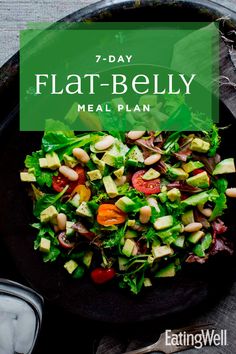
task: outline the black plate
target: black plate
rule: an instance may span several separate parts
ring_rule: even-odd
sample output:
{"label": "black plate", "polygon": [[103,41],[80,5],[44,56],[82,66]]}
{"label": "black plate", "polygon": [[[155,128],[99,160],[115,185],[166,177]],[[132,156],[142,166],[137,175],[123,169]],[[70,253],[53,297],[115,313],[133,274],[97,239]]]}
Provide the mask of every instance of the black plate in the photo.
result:
{"label": "black plate", "polygon": [[[32,221],[32,205],[19,179],[19,171],[22,167],[25,155],[39,148],[41,135],[36,133],[18,133],[18,60],[15,56],[3,69],[1,73],[1,102],[4,113],[1,126],[0,193],[1,202],[0,225],[0,232],[13,260],[20,272],[26,279],[28,284],[41,293],[49,302],[59,306],[75,314],[91,319],[113,323],[119,323],[139,321],[161,317],[185,310],[198,304],[210,296],[219,288],[223,288],[228,284],[233,272],[233,260],[229,258],[218,258],[212,261],[206,266],[197,267],[193,266],[188,267],[174,279],[166,280],[161,280],[152,288],[135,297],[122,290],[118,289],[116,284],[112,284],[105,287],[95,287],[88,278],[78,281],[71,279],[62,268],[56,264],[43,264],[39,253],[33,251],[34,230],[28,226]],[[189,14],[188,20],[211,20],[223,14],[218,12],[203,11],[201,7],[188,3],[170,6],[166,2],[165,6],[159,2],[155,2],[157,8],[154,12],[150,6],[151,2],[141,8],[133,7],[134,2],[129,1],[122,5],[114,5],[109,8],[110,15],[107,11],[107,4],[111,2],[106,1],[99,5],[92,6],[87,10],[72,15],[66,19],[71,21],[80,20],[85,17],[102,20],[114,20],[124,21],[131,19],[137,21],[158,20],[183,20],[183,14]],[[236,128],[235,119],[225,105],[221,103],[221,125],[233,124],[231,128],[224,132],[223,147],[222,155],[227,156],[235,156],[235,136]],[[227,212],[226,218],[230,221],[231,233],[235,233],[235,209],[231,204],[230,212]]]}

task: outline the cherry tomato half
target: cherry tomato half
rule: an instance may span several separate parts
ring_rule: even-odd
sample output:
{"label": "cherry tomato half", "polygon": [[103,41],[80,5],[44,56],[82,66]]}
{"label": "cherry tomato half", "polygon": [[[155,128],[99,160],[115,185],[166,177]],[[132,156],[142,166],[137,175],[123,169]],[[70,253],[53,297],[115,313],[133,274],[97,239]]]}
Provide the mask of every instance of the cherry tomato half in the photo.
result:
{"label": "cherry tomato half", "polygon": [[86,175],[84,169],[80,166],[76,166],[74,169],[77,173],[79,177],[78,180],[71,182],[70,180],[60,173],[56,176],[53,176],[52,182],[52,186],[55,191],[59,193],[60,192],[65,188],[65,186],[69,185],[69,187],[66,192],[66,194],[71,194],[73,191],[77,186],[77,185],[81,185],[85,184],[86,179]]}
{"label": "cherry tomato half", "polygon": [[58,239],[60,246],[66,249],[72,249],[75,245],[75,243],[74,242],[70,242],[67,238],[65,232],[62,232],[58,235]]}
{"label": "cherry tomato half", "polygon": [[155,194],[160,192],[160,179],[158,178],[156,178],[152,180],[143,180],[142,178],[143,176],[146,172],[146,170],[141,170],[134,173],[134,174],[132,178],[132,183],[134,188],[139,191],[145,193],[146,195]]}
{"label": "cherry tomato half", "polygon": [[103,284],[109,281],[115,277],[116,273],[114,269],[115,268],[112,268],[106,269],[101,267],[94,269],[91,273],[91,277],[94,283],[97,284]]}

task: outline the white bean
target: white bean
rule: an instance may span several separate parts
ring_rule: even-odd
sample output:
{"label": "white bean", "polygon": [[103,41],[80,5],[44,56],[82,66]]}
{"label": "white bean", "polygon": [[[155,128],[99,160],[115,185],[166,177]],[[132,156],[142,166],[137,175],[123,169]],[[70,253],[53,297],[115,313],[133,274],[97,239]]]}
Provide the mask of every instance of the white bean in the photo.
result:
{"label": "white bean", "polygon": [[57,216],[57,225],[59,229],[59,230],[64,231],[66,228],[67,217],[66,214],[62,213],[59,213]]}
{"label": "white bean", "polygon": [[105,150],[107,149],[114,143],[115,139],[113,136],[109,135],[106,136],[101,140],[95,144],[95,149],[98,150]]}
{"label": "white bean", "polygon": [[67,166],[64,165],[59,168],[59,172],[62,174],[71,181],[75,181],[78,180],[78,175],[74,170]]}
{"label": "white bean", "polygon": [[132,140],[136,140],[142,137],[145,133],[145,131],[130,131],[127,135],[128,138]]}
{"label": "white bean", "polygon": [[74,148],[73,151],[73,156],[78,160],[83,163],[87,163],[90,159],[90,158],[86,151],[80,148]]}
{"label": "white bean", "polygon": [[228,197],[235,198],[236,198],[236,188],[229,188],[226,190],[226,194]]}
{"label": "white bean", "polygon": [[161,157],[161,154],[157,153],[155,154],[154,154],[148,157],[144,160],[144,164],[147,165],[151,165],[159,161]]}
{"label": "white bean", "polygon": [[196,206],[198,207],[198,209],[204,216],[209,217],[210,217],[212,213],[212,209],[208,208],[204,208],[204,207],[205,206],[201,205]]}
{"label": "white bean", "polygon": [[141,223],[145,224],[149,222],[151,215],[151,207],[149,206],[144,206],[140,208],[140,212],[139,219]]}
{"label": "white bean", "polygon": [[120,186],[126,183],[127,179],[127,177],[125,176],[121,176],[123,177],[116,178],[114,181],[116,185],[116,186]]}
{"label": "white bean", "polygon": [[198,231],[202,228],[202,224],[198,222],[194,222],[192,223],[191,223],[186,226],[185,225],[184,231],[187,232],[194,232]]}

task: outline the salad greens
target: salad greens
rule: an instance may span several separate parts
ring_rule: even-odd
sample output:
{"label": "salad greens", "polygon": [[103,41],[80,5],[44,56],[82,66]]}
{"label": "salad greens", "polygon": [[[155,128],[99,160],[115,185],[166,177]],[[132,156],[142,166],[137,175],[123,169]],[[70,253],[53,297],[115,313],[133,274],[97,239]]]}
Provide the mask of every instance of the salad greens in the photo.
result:
{"label": "salad greens", "polygon": [[[27,156],[25,160],[25,168],[21,173],[21,180],[31,185],[34,198],[34,215],[37,221],[31,226],[38,231],[34,241],[34,248],[42,253],[44,262],[63,261],[65,270],[75,279],[79,279],[89,274],[94,283],[101,284],[108,282],[115,278],[121,288],[128,288],[133,294],[138,294],[143,287],[149,287],[160,278],[173,277],[187,262],[196,262],[203,263],[218,250],[230,250],[229,243],[223,248],[224,240],[222,234],[228,229],[220,218],[227,207],[228,184],[224,175],[235,172],[235,166],[232,158],[221,160],[217,152],[221,140],[217,126],[213,126],[211,132],[130,132],[126,134],[114,132],[97,132],[78,135],[71,131],[66,130],[64,125],[58,121],[58,132],[49,128],[56,122],[49,121],[43,137],[41,149]],[[166,104],[165,109],[170,113],[175,108]],[[221,247],[215,247],[220,239]]]}

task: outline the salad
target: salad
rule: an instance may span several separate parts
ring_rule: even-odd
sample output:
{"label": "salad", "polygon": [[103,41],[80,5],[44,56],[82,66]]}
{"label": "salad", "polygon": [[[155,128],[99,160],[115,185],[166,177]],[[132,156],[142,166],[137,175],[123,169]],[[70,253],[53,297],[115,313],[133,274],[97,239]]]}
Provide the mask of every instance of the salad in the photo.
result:
{"label": "salad", "polygon": [[184,264],[193,262],[204,263],[212,256],[221,251],[233,254],[232,245],[227,235],[227,227],[221,217],[227,207],[227,197],[236,197],[236,187],[229,188],[225,176],[236,171],[233,157],[222,159],[217,152],[220,144],[219,129],[213,125],[211,132],[183,132],[131,131],[127,133],[109,132],[94,132],[78,135],[71,131],[54,131],[46,130],[42,139],[41,149],[27,156],[25,160],[25,168],[20,174],[21,180],[29,184],[34,203],[33,213],[37,221],[31,225],[38,231],[34,241],[34,249],[40,251],[44,262],[56,262],[75,279],[88,275],[95,284],[103,284],[115,280],[120,288],[127,288],[136,295],[144,287],[150,287],[161,278],[174,277]]}

